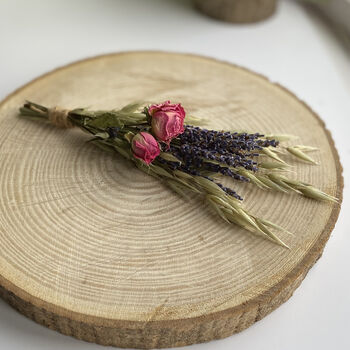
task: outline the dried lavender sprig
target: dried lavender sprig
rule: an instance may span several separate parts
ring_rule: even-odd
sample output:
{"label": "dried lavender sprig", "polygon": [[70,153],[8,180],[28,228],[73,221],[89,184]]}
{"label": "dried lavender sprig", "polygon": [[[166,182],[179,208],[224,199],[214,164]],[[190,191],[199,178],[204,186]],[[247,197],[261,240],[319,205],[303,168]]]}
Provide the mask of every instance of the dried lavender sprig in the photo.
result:
{"label": "dried lavender sprig", "polygon": [[252,165],[257,163],[249,160],[245,163],[238,163],[235,159],[242,159],[236,155],[232,162],[230,158],[223,159],[223,157],[213,156],[206,150],[202,150],[198,148],[193,148],[183,147],[178,148],[173,146],[172,145],[168,151],[173,157],[176,161],[175,164],[171,164],[172,167],[179,167],[181,162],[182,170],[189,173],[193,173],[194,169],[201,173],[201,171],[219,173],[231,177],[236,180],[243,181],[247,181],[249,179],[232,170],[229,165],[236,167],[242,167],[242,164],[248,168],[254,170],[256,169]]}
{"label": "dried lavender sprig", "polygon": [[250,151],[256,149],[261,149],[261,147],[266,147],[270,146],[275,147],[279,144],[277,140],[263,139],[263,135],[258,133],[254,134],[240,133],[225,131],[220,131],[203,129],[189,125],[186,125],[183,133],[179,135],[179,139],[182,144],[194,144],[198,146],[203,145],[209,150],[214,150],[219,151],[223,150],[234,151],[240,150],[241,151]]}
{"label": "dried lavender sprig", "polygon": [[[255,168],[256,162],[247,156],[234,154],[226,150],[220,150],[216,151],[207,149],[203,146],[190,145],[186,144],[179,145],[179,146],[175,144],[170,147],[169,151],[177,157],[185,162],[194,163],[200,165],[206,160],[213,162],[216,162],[225,166],[238,167],[243,167],[252,170],[256,170]],[[253,157],[257,155],[254,153]]]}

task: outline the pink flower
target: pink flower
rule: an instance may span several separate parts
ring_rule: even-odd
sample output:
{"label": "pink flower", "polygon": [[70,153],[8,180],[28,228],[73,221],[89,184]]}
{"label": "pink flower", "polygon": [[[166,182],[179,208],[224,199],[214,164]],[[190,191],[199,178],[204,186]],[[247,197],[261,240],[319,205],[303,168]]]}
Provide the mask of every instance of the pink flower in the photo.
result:
{"label": "pink flower", "polygon": [[166,143],[169,144],[172,139],[180,134],[184,132],[184,127],[185,111],[181,105],[182,104],[171,104],[169,100],[165,102],[160,104],[152,105],[149,107],[148,112],[152,118],[151,124],[153,133],[157,139]]}
{"label": "pink flower", "polygon": [[143,161],[147,164],[150,164],[160,153],[160,149],[158,143],[154,137],[150,134],[146,132],[140,132],[133,137],[131,144],[133,152],[135,158],[141,159]]}

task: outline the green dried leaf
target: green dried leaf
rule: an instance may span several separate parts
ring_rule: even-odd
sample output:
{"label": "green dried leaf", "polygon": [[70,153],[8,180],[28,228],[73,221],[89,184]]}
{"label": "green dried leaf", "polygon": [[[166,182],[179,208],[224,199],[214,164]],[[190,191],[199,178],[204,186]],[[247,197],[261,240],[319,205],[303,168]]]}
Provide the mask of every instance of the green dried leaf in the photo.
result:
{"label": "green dried leaf", "polygon": [[184,172],[183,172],[179,170],[174,170],[173,173],[175,175],[178,177],[185,179],[193,180],[193,176]]}
{"label": "green dried leaf", "polygon": [[190,125],[198,126],[201,125],[206,125],[207,121],[206,119],[201,118],[191,115],[186,115],[184,122],[185,124]]}
{"label": "green dried leaf", "polygon": [[150,164],[149,166],[151,170],[155,173],[160,176],[165,176],[163,177],[171,178],[172,180],[173,176],[170,173],[161,167],[153,164]]}
{"label": "green dried leaf", "polygon": [[127,144],[126,145],[126,141],[118,138],[112,138],[114,139],[109,139],[104,142],[107,142],[111,144],[111,145],[115,145],[121,147],[128,148],[129,150],[130,146]]}
{"label": "green dried leaf", "polygon": [[109,112],[105,112],[105,113],[89,121],[87,121],[86,125],[94,127],[100,129],[106,129],[109,127],[120,127],[120,128],[124,127],[124,123],[113,113]]}
{"label": "green dried leaf", "polygon": [[171,153],[167,152],[161,152],[159,156],[160,157],[168,161],[180,163],[181,165],[181,161],[173,155]]}
{"label": "green dried leaf", "polygon": [[108,139],[109,137],[108,133],[104,132],[97,132],[99,133],[95,133],[95,135],[97,138],[104,139]]}
{"label": "green dried leaf", "polygon": [[131,113],[126,115],[122,115],[123,117],[126,121],[135,122],[147,121],[146,116],[144,113],[138,113],[134,112],[136,113]]}
{"label": "green dried leaf", "polygon": [[124,157],[128,159],[131,159],[132,155],[130,151],[127,149],[119,146],[113,145],[114,149]]}
{"label": "green dried leaf", "polygon": [[125,114],[129,114],[134,112],[140,108],[145,105],[145,102],[139,101],[141,102],[134,102],[127,105],[118,111],[121,113]]}

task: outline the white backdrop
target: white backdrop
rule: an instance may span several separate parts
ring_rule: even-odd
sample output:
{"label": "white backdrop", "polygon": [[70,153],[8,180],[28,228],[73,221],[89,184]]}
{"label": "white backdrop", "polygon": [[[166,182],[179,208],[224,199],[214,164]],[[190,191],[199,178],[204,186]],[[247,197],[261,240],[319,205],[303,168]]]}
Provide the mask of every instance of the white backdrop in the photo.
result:
{"label": "white backdrop", "polygon": [[[349,327],[350,311],[350,283],[349,262],[350,240],[349,223],[350,195],[348,187],[350,164],[350,43],[341,34],[311,10],[293,1],[282,1],[276,15],[267,21],[252,25],[233,25],[212,20],[198,13],[193,9],[189,0],[50,0],[0,0],[0,99],[37,76],[72,61],[104,53],[129,50],[165,50],[195,53],[214,57],[235,63],[256,71],[285,86],[310,105],[323,119],[333,135],[343,163],[345,183],[344,200],[339,220],[321,259],[311,270],[303,283],[291,299],[271,314],[245,331],[223,340],[192,346],[192,350],[251,349],[267,350],[280,349],[350,349]],[[98,345],[90,344],[67,337],[43,327],[22,316],[0,300],[0,349],[34,350],[55,349],[103,349]]]}

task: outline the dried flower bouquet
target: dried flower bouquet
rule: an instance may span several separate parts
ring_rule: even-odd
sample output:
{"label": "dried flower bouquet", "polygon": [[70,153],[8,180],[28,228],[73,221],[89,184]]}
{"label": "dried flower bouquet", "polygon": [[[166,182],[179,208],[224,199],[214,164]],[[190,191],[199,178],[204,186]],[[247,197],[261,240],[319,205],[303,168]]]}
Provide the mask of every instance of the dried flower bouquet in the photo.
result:
{"label": "dried flower bouquet", "polygon": [[106,150],[115,151],[128,160],[133,162],[140,170],[163,181],[173,190],[183,196],[189,191],[202,196],[222,219],[229,223],[233,223],[283,246],[288,247],[272,230],[288,231],[269,221],[255,216],[247,212],[242,205],[242,197],[233,189],[223,186],[218,180],[218,175],[228,176],[237,181],[249,182],[262,189],[283,192],[294,192],[316,200],[337,201],[334,197],[323,192],[309,184],[290,179],[283,174],[289,165],[280,157],[286,152],[306,162],[316,163],[305,153],[316,149],[306,146],[281,147],[280,143],[289,137],[285,135],[265,136],[259,133],[253,133],[209,130],[191,125],[199,120],[186,114],[181,104],[167,102],[145,106],[139,103],[130,104],[119,110],[101,111],[91,111],[80,107],[71,111],[54,108],[47,108],[32,102],[27,102],[20,109],[20,116],[49,121],[58,126],[67,128],[78,127],[92,135],[91,142]]}

